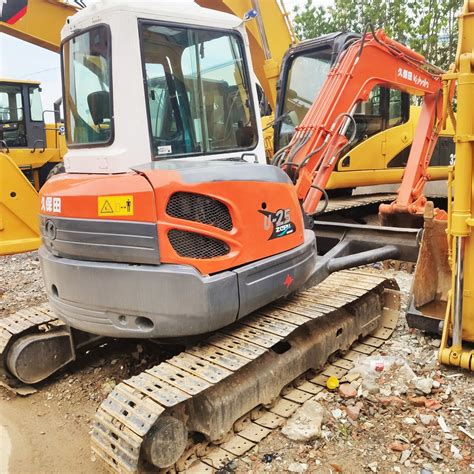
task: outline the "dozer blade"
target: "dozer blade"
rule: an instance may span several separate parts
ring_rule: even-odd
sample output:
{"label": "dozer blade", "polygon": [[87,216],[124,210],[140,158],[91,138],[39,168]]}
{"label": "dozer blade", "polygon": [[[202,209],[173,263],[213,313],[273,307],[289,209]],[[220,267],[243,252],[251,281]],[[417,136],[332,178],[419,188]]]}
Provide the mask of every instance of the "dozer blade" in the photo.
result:
{"label": "dozer blade", "polygon": [[413,282],[411,299],[407,312],[407,321],[409,326],[434,334],[441,334],[447,304],[448,292],[451,286],[451,271],[448,258],[448,244],[446,232],[447,222],[443,214],[435,216],[432,210],[426,213],[423,234]]}
{"label": "dozer blade", "polygon": [[[208,337],[199,344],[119,384],[98,409],[92,428],[92,447],[96,454],[112,469],[119,472],[149,472],[161,469],[182,472],[210,472],[246,452],[275,428],[300,405],[322,390],[329,375],[344,376],[352,366],[356,357],[371,354],[392,334],[398,317],[400,300],[395,281],[362,272],[344,271],[332,275],[321,284],[287,299],[277,301],[265,307]],[[330,356],[349,349],[353,349],[338,359],[317,377],[307,371],[321,370]],[[301,383],[295,388],[287,388],[298,378]]]}
{"label": "dozer blade", "polygon": [[36,250],[40,244],[39,222],[38,215],[39,208],[38,203],[38,194],[22,172],[8,155],[0,152],[0,255],[4,255]]}

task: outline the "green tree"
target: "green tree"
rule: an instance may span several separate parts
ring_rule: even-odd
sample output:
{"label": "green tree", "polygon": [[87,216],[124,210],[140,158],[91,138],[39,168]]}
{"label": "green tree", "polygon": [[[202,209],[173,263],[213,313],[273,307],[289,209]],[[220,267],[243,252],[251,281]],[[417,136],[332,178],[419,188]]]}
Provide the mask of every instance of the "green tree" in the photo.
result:
{"label": "green tree", "polygon": [[295,7],[294,27],[297,36],[302,39],[313,38],[335,31],[330,12],[329,10],[321,6],[314,6],[311,0],[306,0],[306,3],[303,8]]}
{"label": "green tree", "polygon": [[329,7],[316,7],[311,0],[307,0],[304,7],[295,9],[295,26],[298,36],[302,39],[316,37],[334,31],[348,31],[363,32],[367,25],[371,24],[376,28],[383,28],[390,37],[405,44],[424,55],[428,61],[441,67],[447,69],[454,58],[457,40],[457,15],[462,5],[462,0],[345,0],[334,0],[334,5]]}

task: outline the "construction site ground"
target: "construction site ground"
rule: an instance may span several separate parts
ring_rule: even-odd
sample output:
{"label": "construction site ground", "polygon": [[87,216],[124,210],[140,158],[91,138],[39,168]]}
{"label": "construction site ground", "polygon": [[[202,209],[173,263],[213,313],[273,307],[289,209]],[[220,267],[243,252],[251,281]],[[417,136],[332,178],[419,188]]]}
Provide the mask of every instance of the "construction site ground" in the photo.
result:
{"label": "construction site ground", "polygon": [[[228,465],[222,472],[348,472],[404,472],[474,472],[474,387],[472,374],[453,368],[440,367],[436,359],[439,341],[409,329],[401,316],[395,334],[378,352],[382,358],[397,356],[418,376],[418,383],[406,383],[401,370],[388,370],[371,386],[360,378],[342,390],[323,390],[317,397],[323,413],[319,437],[310,441],[291,441],[277,429],[244,456]],[[38,387],[36,392],[24,397],[0,386],[0,473],[101,473],[106,471],[91,454],[89,444],[90,423],[99,404],[119,381],[157,363],[163,356],[161,349],[150,343],[112,342],[87,355],[86,359],[64,371]],[[0,258],[0,318],[27,307],[46,301],[37,254],[32,253]],[[406,301],[412,278],[410,273],[376,264],[368,270],[398,279]]]}

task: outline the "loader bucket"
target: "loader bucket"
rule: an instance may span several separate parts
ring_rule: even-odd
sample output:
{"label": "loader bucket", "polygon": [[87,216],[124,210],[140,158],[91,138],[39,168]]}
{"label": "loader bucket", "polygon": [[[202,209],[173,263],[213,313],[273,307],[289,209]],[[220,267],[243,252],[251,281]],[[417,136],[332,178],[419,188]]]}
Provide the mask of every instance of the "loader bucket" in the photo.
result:
{"label": "loader bucket", "polygon": [[38,194],[22,172],[11,158],[5,153],[0,153],[0,255],[5,255],[35,250],[40,246]]}
{"label": "loader bucket", "polygon": [[432,202],[425,213],[423,234],[412,287],[412,292],[407,311],[407,322],[409,326],[434,334],[441,334],[442,326],[445,316],[448,296],[448,292],[451,286],[451,271],[448,258],[448,244],[446,232],[447,224],[446,215],[443,211],[434,214]]}

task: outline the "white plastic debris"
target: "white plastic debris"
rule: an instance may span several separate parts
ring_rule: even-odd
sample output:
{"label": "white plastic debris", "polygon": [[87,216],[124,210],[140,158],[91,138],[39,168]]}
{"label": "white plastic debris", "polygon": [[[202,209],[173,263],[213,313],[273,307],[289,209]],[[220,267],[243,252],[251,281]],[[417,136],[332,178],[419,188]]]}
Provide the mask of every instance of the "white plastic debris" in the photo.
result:
{"label": "white plastic debris", "polygon": [[470,438],[470,439],[474,440],[474,435],[472,434],[461,426],[458,426],[459,431],[460,431]]}
{"label": "white plastic debris", "polygon": [[396,356],[372,356],[356,362],[357,364],[354,368],[349,371],[348,375],[359,374],[364,381],[375,381],[383,374],[389,371],[396,371],[400,381],[410,382],[416,379],[417,377],[406,361],[402,357]]}
{"label": "white plastic debris", "polygon": [[444,433],[450,433],[451,431],[451,430],[447,424],[443,416],[439,416],[438,419],[438,423]]}

